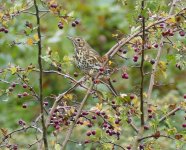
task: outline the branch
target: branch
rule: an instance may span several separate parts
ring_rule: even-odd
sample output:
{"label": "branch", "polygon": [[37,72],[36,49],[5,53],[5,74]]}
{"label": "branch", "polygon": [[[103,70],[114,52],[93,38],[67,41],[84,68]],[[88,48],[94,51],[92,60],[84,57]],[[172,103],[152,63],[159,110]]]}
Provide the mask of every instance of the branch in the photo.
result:
{"label": "branch", "polygon": [[[153,66],[151,75],[150,80],[149,86],[147,94],[147,102],[149,102],[151,98],[153,88],[154,84],[155,77],[155,73],[157,69],[159,61],[161,56],[163,45],[162,46],[164,39],[164,38],[162,35],[160,42],[159,46],[160,44],[156,58],[155,64]],[[174,6],[175,8],[175,2],[176,4],[177,0],[173,0],[169,13],[169,15],[170,17],[173,11]]]}
{"label": "branch", "polygon": [[[145,125],[144,124],[144,100],[143,96],[144,88],[144,67],[143,69],[144,65],[144,57],[145,43],[146,43],[145,40],[145,18],[143,14],[142,17],[142,45],[141,54],[142,52],[141,60],[140,71],[141,77],[140,92],[140,103],[141,119],[141,126]],[[143,0],[141,3],[141,14],[142,14],[144,10],[145,0]]]}
{"label": "branch", "polygon": [[159,120],[159,122],[161,122],[165,120],[167,119],[165,118],[167,118],[176,112],[180,110],[180,107],[178,107],[174,109],[168,113]]}
{"label": "branch", "polygon": [[49,126],[52,115],[54,112],[58,104],[58,103],[64,96],[65,95],[71,92],[81,83],[81,78],[75,85],[63,93],[58,95],[58,96],[55,101],[49,113],[49,116],[46,122],[46,125],[45,125],[47,129],[48,127]]}
{"label": "branch", "polygon": [[41,119],[43,131],[43,137],[42,137],[44,142],[44,146],[45,150],[48,150],[47,134],[47,130],[45,124],[44,110],[43,101],[43,91],[42,82],[43,78],[42,73],[43,73],[42,62],[41,56],[42,54],[42,50],[41,37],[40,22],[39,13],[38,6],[36,0],[34,0],[34,4],[36,12],[37,26],[38,26],[37,28],[37,32],[39,40],[37,43],[38,47],[38,57],[39,71],[40,69],[39,76],[39,95],[41,114],[42,114]]}
{"label": "branch", "polygon": [[79,117],[79,115],[80,115],[82,110],[85,103],[88,98],[88,97],[90,94],[92,90],[94,85],[93,82],[92,82],[89,89],[86,94],[83,100],[82,101],[80,106],[77,112],[77,115],[75,117],[74,122],[72,122],[71,126],[69,128],[64,141],[63,142],[61,148],[61,150],[64,150],[67,143],[72,133],[72,131]]}

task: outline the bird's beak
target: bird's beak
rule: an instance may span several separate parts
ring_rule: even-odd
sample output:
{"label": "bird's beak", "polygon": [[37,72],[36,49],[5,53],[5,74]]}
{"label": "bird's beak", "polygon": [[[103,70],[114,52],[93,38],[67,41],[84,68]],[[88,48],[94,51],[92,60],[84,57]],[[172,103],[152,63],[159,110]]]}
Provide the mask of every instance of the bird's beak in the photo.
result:
{"label": "bird's beak", "polygon": [[73,37],[69,36],[67,36],[68,39],[72,41],[73,41]]}

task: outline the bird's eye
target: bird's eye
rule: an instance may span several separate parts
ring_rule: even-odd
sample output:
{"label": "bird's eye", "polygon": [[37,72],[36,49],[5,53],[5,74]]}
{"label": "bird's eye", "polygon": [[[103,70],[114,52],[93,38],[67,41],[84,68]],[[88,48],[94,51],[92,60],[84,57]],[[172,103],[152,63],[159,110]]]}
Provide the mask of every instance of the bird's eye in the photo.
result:
{"label": "bird's eye", "polygon": [[80,38],[77,38],[78,43],[80,40]]}

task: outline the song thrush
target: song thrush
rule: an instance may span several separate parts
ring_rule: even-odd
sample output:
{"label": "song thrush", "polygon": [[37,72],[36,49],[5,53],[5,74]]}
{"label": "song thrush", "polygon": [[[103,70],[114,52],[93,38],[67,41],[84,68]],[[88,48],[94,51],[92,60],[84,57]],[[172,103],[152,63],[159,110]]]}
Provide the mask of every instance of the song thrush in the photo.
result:
{"label": "song thrush", "polygon": [[[87,74],[93,78],[99,73],[97,72],[101,73],[101,76],[109,76],[112,71],[108,66],[103,66],[103,64],[105,60],[105,58],[100,56],[98,52],[97,52],[81,37],[69,37],[68,35],[68,37],[72,42],[74,46],[75,50],[75,54],[74,59],[75,59],[75,63],[79,69],[83,71],[86,75]],[[110,80],[107,80],[110,82],[108,83],[112,89],[115,93],[116,95],[116,92],[111,84]]]}

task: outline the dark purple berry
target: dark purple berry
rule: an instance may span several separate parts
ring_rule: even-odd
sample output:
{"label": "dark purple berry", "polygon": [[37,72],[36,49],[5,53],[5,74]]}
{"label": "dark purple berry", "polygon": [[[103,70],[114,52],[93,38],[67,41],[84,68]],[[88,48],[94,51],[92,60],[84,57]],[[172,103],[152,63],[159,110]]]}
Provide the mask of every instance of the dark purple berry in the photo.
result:
{"label": "dark purple berry", "polygon": [[73,21],[71,25],[73,26],[71,27],[76,27],[76,23],[74,22]]}
{"label": "dark purple berry", "polygon": [[23,108],[27,108],[27,104],[23,104],[22,107]]}
{"label": "dark purple berry", "polygon": [[27,88],[27,84],[23,84],[23,88]]}
{"label": "dark purple berry", "polygon": [[92,135],[91,134],[91,132],[89,131],[85,134],[88,136]]}
{"label": "dark purple berry", "polygon": [[96,131],[94,129],[92,132],[92,135],[95,135],[96,133]]}
{"label": "dark purple berry", "polygon": [[180,36],[185,36],[185,32],[183,30],[179,32]]}
{"label": "dark purple berry", "polygon": [[18,98],[22,98],[22,94],[17,94]]}

